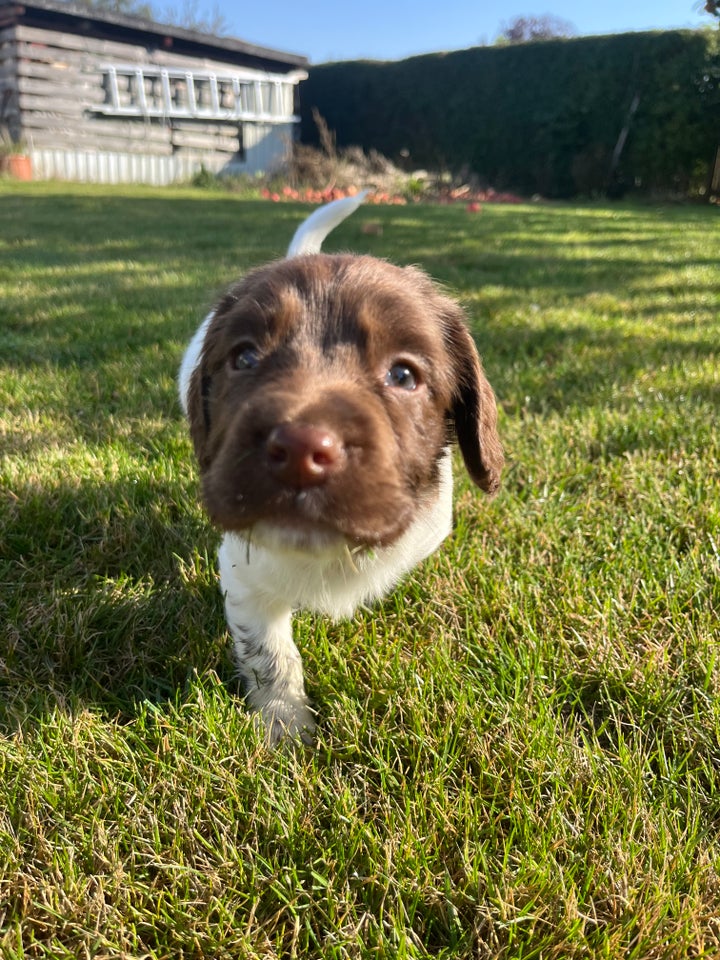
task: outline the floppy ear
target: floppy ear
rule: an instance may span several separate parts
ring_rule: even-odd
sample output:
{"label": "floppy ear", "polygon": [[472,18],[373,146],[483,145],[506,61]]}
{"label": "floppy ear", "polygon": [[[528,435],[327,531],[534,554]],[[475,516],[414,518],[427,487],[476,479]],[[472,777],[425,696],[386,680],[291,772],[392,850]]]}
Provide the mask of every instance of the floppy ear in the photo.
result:
{"label": "floppy ear", "polygon": [[220,300],[214,309],[209,312],[197,330],[186,350],[181,365],[179,376],[179,389],[181,405],[188,418],[191,437],[199,465],[203,471],[208,467],[212,458],[210,448],[210,434],[212,426],[212,393],[213,381],[208,357],[221,331],[223,314],[237,301],[238,296],[235,288],[231,288]]}
{"label": "floppy ear", "polygon": [[216,332],[218,311],[225,303],[226,297],[217,308],[207,315],[190,342],[182,360],[179,377],[179,389],[181,404],[188,418],[191,436],[199,464],[203,470],[209,465],[209,436],[211,428],[211,399],[212,379],[209,372],[207,360],[208,347],[211,346]]}
{"label": "floppy ear", "polygon": [[497,432],[497,406],[493,391],[483,372],[482,365],[473,340],[464,322],[464,316],[460,308],[450,300],[445,300],[442,318],[444,326],[446,347],[450,357],[453,380],[453,394],[450,415],[454,423],[458,443],[469,475],[478,486],[492,497],[500,487],[500,477],[504,461],[503,449]]}
{"label": "floppy ear", "polygon": [[190,377],[187,395],[187,414],[189,422],[190,433],[198,462],[203,472],[209,465],[210,460],[209,451],[209,434],[211,426],[210,413],[210,391],[212,383],[210,377],[204,373],[204,366],[202,352],[197,364]]}

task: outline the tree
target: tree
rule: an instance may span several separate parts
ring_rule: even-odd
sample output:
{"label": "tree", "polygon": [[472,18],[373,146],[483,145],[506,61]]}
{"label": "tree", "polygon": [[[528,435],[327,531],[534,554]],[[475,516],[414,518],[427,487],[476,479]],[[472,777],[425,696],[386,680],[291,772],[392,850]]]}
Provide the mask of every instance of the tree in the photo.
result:
{"label": "tree", "polygon": [[102,12],[123,14],[133,16],[138,16],[150,19],[153,15],[153,11],[151,5],[140,0],[77,0],[77,5]]}
{"label": "tree", "polygon": [[175,4],[159,7],[154,2],[143,0],[74,0],[77,4],[95,10],[141,17],[213,35],[227,35],[230,27],[216,4],[209,11],[201,7],[200,0],[183,0],[182,5]]}
{"label": "tree", "polygon": [[569,22],[549,14],[538,16],[517,16],[504,27],[498,38],[498,43],[514,44],[574,36],[577,32],[575,26]]}
{"label": "tree", "polygon": [[160,22],[170,23],[188,29],[214,35],[227,35],[231,32],[227,21],[216,3],[209,9],[202,5],[199,0],[183,0],[182,4],[171,4],[155,10],[154,15]]}

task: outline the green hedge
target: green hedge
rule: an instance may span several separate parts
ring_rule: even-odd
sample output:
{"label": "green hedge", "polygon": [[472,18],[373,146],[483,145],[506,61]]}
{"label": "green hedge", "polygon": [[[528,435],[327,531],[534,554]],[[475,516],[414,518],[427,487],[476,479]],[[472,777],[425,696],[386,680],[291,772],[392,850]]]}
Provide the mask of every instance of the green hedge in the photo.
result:
{"label": "green hedge", "polygon": [[[406,166],[471,170],[495,188],[560,197],[638,186],[648,189],[691,191],[708,184],[720,136],[720,59],[717,30],[708,30],[625,34],[494,47],[478,47],[452,53],[425,55],[397,62],[351,61],[314,66],[301,89],[303,142],[312,143],[318,138],[311,112],[316,107],[337,136],[338,146],[355,145],[376,149],[396,160],[409,151]],[[636,96],[640,97],[616,175],[609,177],[613,151]]]}

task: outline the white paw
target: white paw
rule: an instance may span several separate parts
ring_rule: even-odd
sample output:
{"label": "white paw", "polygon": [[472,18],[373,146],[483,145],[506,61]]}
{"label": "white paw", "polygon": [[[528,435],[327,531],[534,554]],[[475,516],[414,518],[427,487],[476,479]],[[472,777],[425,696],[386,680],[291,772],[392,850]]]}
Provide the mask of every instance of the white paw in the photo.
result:
{"label": "white paw", "polygon": [[275,698],[267,700],[259,709],[258,713],[264,727],[265,738],[268,744],[273,747],[285,739],[299,740],[308,745],[312,745],[314,741],[313,735],[316,727],[314,714],[306,700],[299,700]]}

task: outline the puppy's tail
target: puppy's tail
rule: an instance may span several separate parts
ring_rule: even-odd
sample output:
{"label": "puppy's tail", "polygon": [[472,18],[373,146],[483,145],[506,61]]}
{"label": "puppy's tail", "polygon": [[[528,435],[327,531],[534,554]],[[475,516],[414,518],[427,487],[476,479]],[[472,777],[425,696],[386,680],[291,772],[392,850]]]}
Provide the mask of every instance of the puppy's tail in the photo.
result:
{"label": "puppy's tail", "polygon": [[369,191],[365,190],[353,196],[334,201],[321,207],[308,217],[300,226],[294,235],[287,252],[288,258],[300,255],[316,253],[320,251],[323,242],[329,233],[361,205]]}

